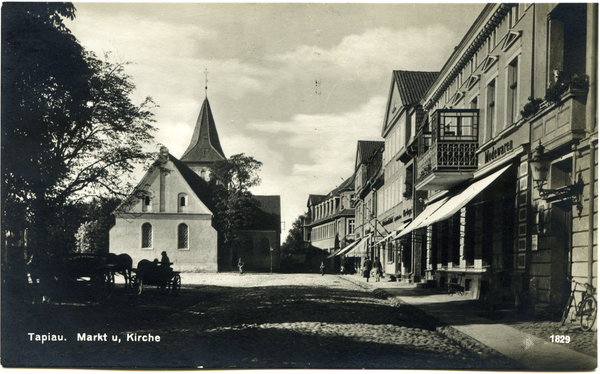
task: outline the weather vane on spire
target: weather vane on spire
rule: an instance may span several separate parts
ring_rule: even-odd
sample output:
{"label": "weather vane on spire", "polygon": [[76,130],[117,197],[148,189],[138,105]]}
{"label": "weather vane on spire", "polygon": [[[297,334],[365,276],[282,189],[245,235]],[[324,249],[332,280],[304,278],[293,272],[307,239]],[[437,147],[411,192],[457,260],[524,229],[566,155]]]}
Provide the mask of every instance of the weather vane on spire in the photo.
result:
{"label": "weather vane on spire", "polygon": [[209,70],[205,69],[205,97],[207,97],[208,75],[208,71]]}

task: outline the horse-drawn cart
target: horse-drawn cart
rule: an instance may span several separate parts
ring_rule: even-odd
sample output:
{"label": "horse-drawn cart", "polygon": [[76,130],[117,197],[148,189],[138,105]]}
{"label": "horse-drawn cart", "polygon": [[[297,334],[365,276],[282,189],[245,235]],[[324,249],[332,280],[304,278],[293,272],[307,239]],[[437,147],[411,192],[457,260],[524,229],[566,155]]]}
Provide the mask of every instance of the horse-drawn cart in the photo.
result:
{"label": "horse-drawn cart", "polygon": [[93,295],[105,298],[109,298],[113,293],[115,286],[115,273],[114,264],[107,263],[106,257],[102,256],[81,254],[67,257],[63,263],[58,276],[58,280],[68,284],[69,288],[73,288],[78,284],[89,290]]}
{"label": "horse-drawn cart", "polygon": [[170,294],[174,296],[178,295],[181,287],[181,279],[180,272],[174,271],[170,266],[162,265],[157,262],[152,262],[148,260],[141,260],[138,264],[137,269],[132,269],[133,273],[132,279],[133,291],[135,295],[140,295],[145,287],[150,286],[154,286],[158,287],[159,291],[164,294]]}

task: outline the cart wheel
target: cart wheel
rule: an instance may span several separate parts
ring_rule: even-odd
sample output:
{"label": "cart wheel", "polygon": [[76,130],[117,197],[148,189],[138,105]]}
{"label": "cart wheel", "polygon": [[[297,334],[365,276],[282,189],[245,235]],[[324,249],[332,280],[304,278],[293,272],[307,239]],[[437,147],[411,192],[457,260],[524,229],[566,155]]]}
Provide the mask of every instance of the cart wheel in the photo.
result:
{"label": "cart wheel", "polygon": [[181,278],[179,274],[176,274],[173,278],[171,284],[171,293],[173,296],[177,296],[179,293],[181,286]]}
{"label": "cart wheel", "polygon": [[115,275],[113,271],[104,274],[104,281],[103,290],[106,297],[108,298],[113,294],[115,286]]}
{"label": "cart wheel", "polygon": [[134,296],[138,296],[142,293],[143,287],[143,283],[141,278],[137,276],[134,276],[133,278],[132,287],[132,291]]}

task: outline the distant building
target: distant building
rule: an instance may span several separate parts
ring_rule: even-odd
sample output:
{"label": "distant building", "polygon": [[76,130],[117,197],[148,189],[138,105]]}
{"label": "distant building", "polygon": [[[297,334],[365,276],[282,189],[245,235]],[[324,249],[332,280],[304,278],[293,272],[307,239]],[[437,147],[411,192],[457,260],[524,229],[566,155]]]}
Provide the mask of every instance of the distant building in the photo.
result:
{"label": "distant building", "polygon": [[384,141],[363,141],[361,140],[357,142],[357,148],[355,160],[355,172],[356,176],[355,185],[355,198],[353,202],[353,206],[355,210],[356,224],[355,236],[357,243],[356,247],[341,255],[351,257],[364,258],[367,254],[373,259],[375,254],[374,251],[374,245],[378,240],[382,240],[387,234],[381,222],[377,219],[378,197],[377,189],[381,186],[382,160],[384,149]]}
{"label": "distant building", "polygon": [[322,255],[330,258],[326,261],[327,271],[339,272],[339,258],[329,255],[333,255],[338,251],[354,241],[355,221],[352,199],[354,195],[355,174],[345,180],[337,187],[331,191],[326,195],[310,195],[307,204],[308,211],[304,223],[305,241],[309,243],[309,248],[315,248],[323,251]]}
{"label": "distant building", "polygon": [[266,271],[280,268],[280,196],[255,196],[258,203],[255,220],[247,229],[237,232],[244,244],[239,248],[227,253],[218,247],[218,234],[212,224],[213,214],[208,207],[210,196],[210,165],[226,158],[222,149],[208,99],[205,98],[189,146],[180,159],[174,158],[164,146],[157,160],[144,176],[134,191],[115,212],[116,224],[110,231],[110,252],[115,253],[127,253],[131,255],[135,265],[142,259],[152,260],[161,257],[161,252],[166,250],[175,270],[213,272],[235,269],[239,256],[243,258],[246,270]]}

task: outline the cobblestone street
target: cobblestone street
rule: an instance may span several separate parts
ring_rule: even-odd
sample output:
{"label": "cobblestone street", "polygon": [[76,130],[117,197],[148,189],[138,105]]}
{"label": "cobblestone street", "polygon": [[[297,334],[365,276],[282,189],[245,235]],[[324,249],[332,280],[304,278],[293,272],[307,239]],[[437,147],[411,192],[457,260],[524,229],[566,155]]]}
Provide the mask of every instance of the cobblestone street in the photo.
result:
{"label": "cobblestone street", "polygon": [[[225,272],[221,274],[183,274],[183,288],[179,297],[163,296],[155,289],[146,289],[140,297],[133,299],[118,289],[111,299],[96,305],[87,305],[66,299],[43,305],[19,305],[5,314],[13,323],[3,326],[5,339],[9,336],[11,343],[3,346],[3,365],[57,366],[87,366],[242,368],[424,368],[439,369],[494,368],[502,358],[488,357],[484,359],[475,352],[470,352],[435,331],[437,326],[412,307],[393,304],[340,277],[308,274],[289,275],[249,274],[242,276]],[[67,341],[39,343],[27,333],[64,335]],[[78,334],[107,334],[107,341],[77,341]],[[133,338],[161,336],[159,342],[126,341]],[[112,337],[121,338],[121,343],[111,341]]]}

